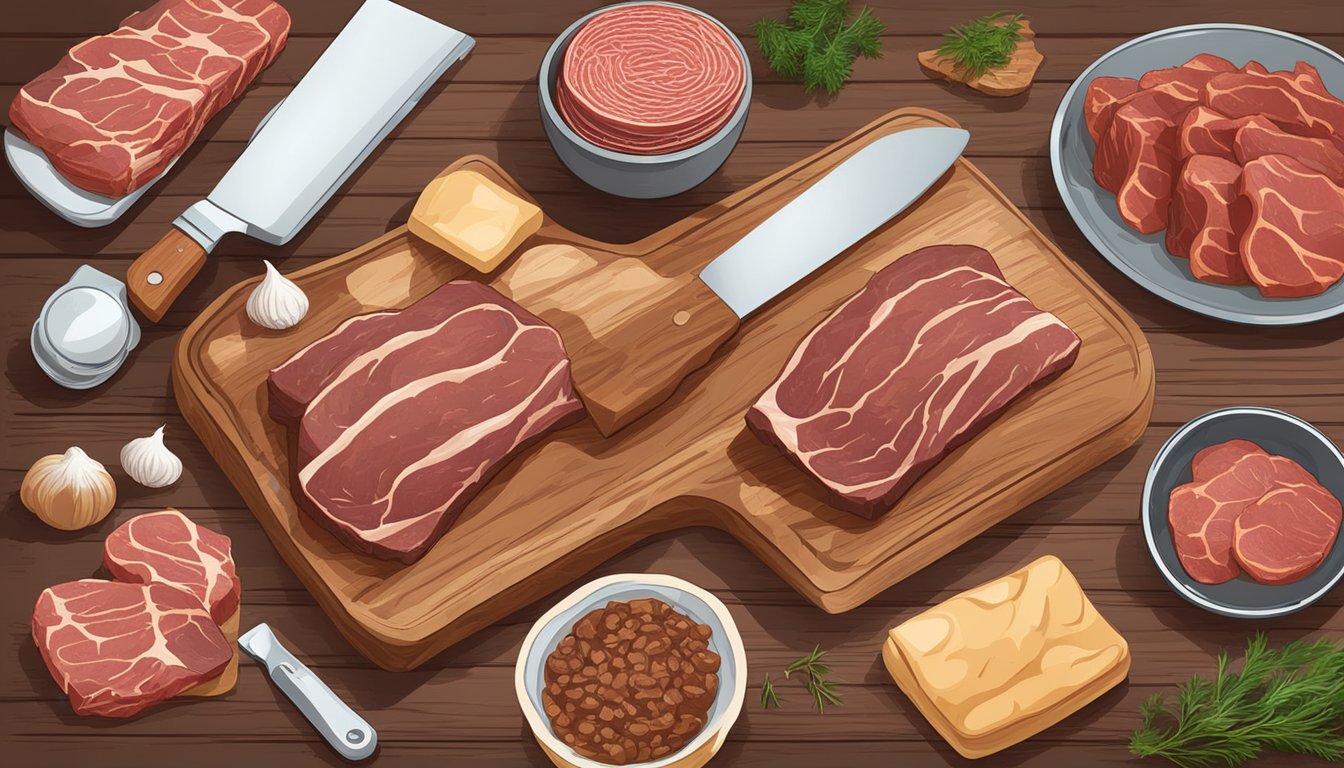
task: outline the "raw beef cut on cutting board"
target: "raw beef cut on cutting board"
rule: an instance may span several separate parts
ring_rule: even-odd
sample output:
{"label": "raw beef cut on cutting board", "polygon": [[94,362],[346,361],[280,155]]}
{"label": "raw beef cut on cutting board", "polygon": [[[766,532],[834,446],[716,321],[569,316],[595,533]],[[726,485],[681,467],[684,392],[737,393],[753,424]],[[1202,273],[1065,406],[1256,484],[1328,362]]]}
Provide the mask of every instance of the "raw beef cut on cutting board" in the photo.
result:
{"label": "raw beef cut on cutting board", "polygon": [[286,10],[270,0],[164,0],[126,18],[116,31],[78,43],[54,67],[23,86],[9,108],[10,121],[29,141],[43,151],[63,177],[82,189],[104,196],[122,197],[156,177],[195,140],[206,122],[240,94],[279,53],[288,36],[290,20]]}
{"label": "raw beef cut on cutting board", "polygon": [[1251,208],[1240,195],[1241,167],[1229,160],[1207,155],[1195,155],[1187,160],[1176,184],[1171,204],[1171,219],[1165,240],[1167,249],[1171,254],[1189,258],[1191,270],[1195,277],[1206,282],[1233,285],[1245,285],[1251,283],[1242,264],[1239,248],[1241,237],[1249,222]]}
{"label": "raw beef cut on cutting board", "polygon": [[1320,294],[1344,276],[1344,190],[1319,173],[1286,156],[1268,155],[1247,163],[1243,169],[1241,188],[1252,209],[1251,222],[1240,243],[1242,260],[1250,277],[1262,294],[1272,297],[1292,298]]}
{"label": "raw beef cut on cutting board", "polygon": [[885,513],[923,474],[954,449],[974,437],[1034,384],[1071,366],[1081,345],[1078,336],[1053,314],[1041,310],[1007,283],[989,251],[971,245],[945,245],[924,248],[906,255],[873,276],[864,288],[815,327],[795,350],[778,377],[748,410],[746,421],[751,430],[821,484],[833,505],[872,520]]}
{"label": "raw beef cut on cutting board", "polygon": [[1168,523],[1179,560],[1187,573],[1199,583],[1216,584],[1228,581],[1239,575],[1240,569],[1233,556],[1234,524],[1239,514],[1268,491],[1274,485],[1274,467],[1270,457],[1262,452],[1243,454],[1239,459],[1219,462],[1220,471],[1177,487],[1170,494],[1168,505]]}
{"label": "raw beef cut on cutting board", "polygon": [[270,373],[271,413],[297,430],[295,498],[299,505],[352,549],[386,559],[414,563],[452,524],[474,496],[508,461],[552,430],[580,419],[583,408],[573,389],[569,362],[557,331],[491,288],[476,282],[456,281],[446,284],[407,309],[353,317]]}
{"label": "raw beef cut on cutting board", "polygon": [[132,583],[164,582],[191,591],[209,610],[216,623],[224,624],[238,609],[241,591],[228,537],[196,524],[175,508],[135,516],[111,533],[104,543],[104,565],[117,580]]}
{"label": "raw beef cut on cutting board", "polygon": [[200,601],[190,592],[163,583],[135,584],[88,579],[52,586],[40,594],[32,618],[32,636],[50,673],[67,696],[77,714],[125,718],[219,675],[229,662],[234,652]]}
{"label": "raw beef cut on cutting board", "polygon": [[1245,509],[1235,521],[1234,552],[1237,562],[1256,581],[1268,584],[1290,583],[1304,577],[1318,567],[1332,548],[1340,528],[1342,514],[1340,502],[1303,467],[1290,459],[1276,455],[1273,459],[1275,486]]}

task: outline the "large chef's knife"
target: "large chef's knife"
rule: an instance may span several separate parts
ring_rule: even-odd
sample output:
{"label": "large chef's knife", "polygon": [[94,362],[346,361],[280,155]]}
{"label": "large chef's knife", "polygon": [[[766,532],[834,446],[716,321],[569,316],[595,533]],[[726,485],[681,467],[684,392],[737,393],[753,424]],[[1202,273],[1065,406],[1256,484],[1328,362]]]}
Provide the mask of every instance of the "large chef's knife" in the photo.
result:
{"label": "large chef's knife", "polygon": [[[853,153],[718,256],[697,275],[662,275],[658,264],[634,257],[623,257],[593,266],[605,256],[592,253],[581,259],[550,259],[545,245],[522,254],[497,283],[516,300],[558,329],[571,359],[574,382],[591,417],[604,435],[610,435],[665,400],[686,376],[709,361],[715,351],[733,335],[741,319],[806,277],[914,203],[954,164],[968,142],[969,133],[956,127],[918,127],[880,137]],[[697,232],[697,244],[714,240],[715,232]]]}
{"label": "large chef's knife", "polygon": [[205,200],[196,203],[173,222],[175,228],[131,265],[126,279],[133,304],[151,320],[157,322],[202,266],[206,256],[226,233],[239,232],[279,246],[292,238],[411,109],[447,68],[467,54],[475,42],[467,35],[386,0],[367,0],[295,88],[271,114],[246,149]]}

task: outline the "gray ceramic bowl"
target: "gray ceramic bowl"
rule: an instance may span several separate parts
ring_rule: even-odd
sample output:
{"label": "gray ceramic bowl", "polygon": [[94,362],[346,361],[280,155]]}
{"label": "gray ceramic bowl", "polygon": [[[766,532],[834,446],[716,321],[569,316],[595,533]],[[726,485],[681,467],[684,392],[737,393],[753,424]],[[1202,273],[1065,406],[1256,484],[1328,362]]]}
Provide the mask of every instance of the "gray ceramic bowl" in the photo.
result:
{"label": "gray ceramic bowl", "polygon": [[1177,486],[1191,481],[1191,462],[1196,452],[1212,445],[1237,438],[1253,441],[1267,452],[1296,460],[1336,497],[1344,500],[1344,457],[1332,441],[1309,423],[1281,411],[1266,408],[1240,407],[1212,411],[1182,426],[1162,447],[1149,470],[1143,494],[1143,525],[1148,548],[1160,572],[1173,590],[1190,602],[1212,612],[1237,618],[1262,619],[1286,615],[1304,609],[1321,598],[1344,578],[1344,536],[1339,536],[1323,562],[1311,573],[1299,581],[1275,586],[1260,584],[1243,575],[1219,585],[1200,584],[1188,576],[1177,558],[1167,520],[1169,493]]}
{"label": "gray ceramic bowl", "polygon": [[1056,185],[1072,218],[1094,247],[1123,274],[1154,294],[1188,310],[1225,321],[1258,325],[1292,325],[1319,321],[1344,313],[1344,280],[1316,296],[1293,299],[1264,298],[1251,286],[1224,286],[1196,281],[1185,259],[1174,258],[1165,251],[1164,232],[1145,236],[1127,227],[1117,214],[1114,195],[1098,187],[1092,176],[1092,161],[1095,148],[1084,123],[1083,103],[1087,87],[1094,78],[1104,76],[1138,77],[1149,70],[1179,65],[1199,53],[1213,53],[1240,65],[1253,58],[1271,69],[1291,69],[1298,60],[1317,66],[1329,91],[1344,98],[1344,57],[1310,40],[1272,29],[1234,24],[1206,24],[1167,29],[1136,38],[1103,55],[1082,73],[1065,95],[1056,114],[1051,135],[1051,157]]}
{"label": "gray ceramic bowl", "polygon": [[[645,199],[667,197],[689,190],[704,181],[721,166],[735,146],[745,125],[752,95],[752,79],[748,54],[739,39],[722,23],[702,11],[675,3],[643,0],[604,7],[587,14],[568,27],[552,44],[542,60],[538,78],[541,119],[547,136],[557,156],[578,177],[595,188],[621,197]],[[591,143],[572,130],[561,117],[552,98],[567,46],[583,24],[596,15],[608,9],[628,5],[660,5],[680,8],[703,16],[724,29],[735,44],[741,56],[746,75],[742,96],[736,111],[722,129],[702,143],[676,152],[659,155],[639,155],[616,152]]]}

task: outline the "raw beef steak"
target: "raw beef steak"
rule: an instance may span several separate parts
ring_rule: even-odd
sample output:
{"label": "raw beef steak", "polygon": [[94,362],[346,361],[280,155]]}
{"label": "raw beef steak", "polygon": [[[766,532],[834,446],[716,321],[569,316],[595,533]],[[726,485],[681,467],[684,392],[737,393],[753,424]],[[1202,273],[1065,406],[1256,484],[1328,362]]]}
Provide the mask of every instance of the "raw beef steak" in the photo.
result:
{"label": "raw beef steak", "polygon": [[1328,140],[1344,150],[1344,104],[1327,90],[1317,70],[1306,62],[1299,62],[1292,72],[1262,73],[1251,71],[1218,74],[1203,87],[1202,103],[1223,114],[1234,118],[1259,115],[1292,132]]}
{"label": "raw beef steak", "polygon": [[1246,455],[1266,453],[1260,446],[1248,440],[1236,439],[1206,447],[1195,454],[1191,464],[1193,480],[1198,482],[1208,480],[1228,469],[1237,461]]}
{"label": "raw beef steak", "polygon": [[224,624],[238,608],[241,589],[231,552],[231,543],[228,537],[196,524],[174,508],[132,517],[107,537],[104,547],[104,565],[117,580],[132,583],[164,582],[192,591],[209,610],[216,624]]}
{"label": "raw beef steak", "polygon": [[1195,155],[1210,155],[1229,160],[1234,159],[1234,147],[1236,134],[1251,118],[1229,118],[1201,105],[1189,111],[1179,129],[1177,154],[1179,159],[1183,161]]}
{"label": "raw beef steak", "polygon": [[1245,125],[1236,133],[1233,145],[1233,153],[1237,162],[1243,165],[1265,156],[1276,154],[1292,157],[1311,169],[1321,173],[1337,184],[1344,185],[1344,153],[1330,140],[1295,135],[1284,131],[1265,118],[1255,116],[1250,118],[1243,118]]}
{"label": "raw beef steak", "polygon": [[1239,69],[1227,60],[1213,54],[1201,53],[1180,66],[1163,69],[1150,70],[1139,79],[1139,88],[1144,89],[1151,89],[1163,84],[1177,82],[1194,89],[1200,89],[1215,75],[1221,72],[1235,72]]}
{"label": "raw beef steak", "polygon": [[1293,460],[1274,455],[1275,487],[1245,509],[1235,521],[1234,552],[1237,562],[1256,581],[1268,584],[1282,584],[1296,581],[1316,569],[1332,549],[1340,528],[1342,515],[1340,502],[1307,471]]}
{"label": "raw beef steak", "polygon": [[60,174],[75,185],[102,196],[121,197],[156,177],[195,140],[206,122],[243,91],[276,56],[286,42],[290,21],[286,11],[270,0],[164,0],[125,19],[116,31],[78,43],[52,68],[23,87],[9,107],[11,123],[46,154]]}
{"label": "raw beef steak", "polygon": [[1239,514],[1268,491],[1274,485],[1275,473],[1271,457],[1263,453],[1249,453],[1223,466],[1222,471],[1177,487],[1169,494],[1168,523],[1179,560],[1189,576],[1202,584],[1219,584],[1234,578],[1241,572],[1232,554],[1234,539],[1234,524]]}
{"label": "raw beef steak", "polygon": [[41,592],[32,616],[32,636],[52,677],[68,696],[76,714],[110,717],[130,717],[149,707],[219,675],[232,658],[232,649],[201,602],[190,592],[162,583],[135,584],[88,579],[56,585]]}
{"label": "raw beef steak", "polygon": [[1251,223],[1241,240],[1240,253],[1250,278],[1264,296],[1290,298],[1320,294],[1344,276],[1344,190],[1319,173],[1286,156],[1269,155],[1246,163],[1242,173],[1241,190],[1252,208]]}
{"label": "raw beef steak", "polygon": [[1240,196],[1241,167],[1230,161],[1209,155],[1195,155],[1186,161],[1177,182],[1171,204],[1171,221],[1165,240],[1167,249],[1172,255],[1189,257],[1191,271],[1197,278],[1206,282],[1233,285],[1245,285],[1251,282],[1241,262],[1239,247],[1241,237],[1249,223],[1250,207]]}
{"label": "raw beef steak", "polygon": [[1117,110],[1109,130],[1097,152],[1094,170],[1095,179],[1102,187],[1115,193],[1118,211],[1127,224],[1145,234],[1151,234],[1167,227],[1175,167],[1176,124],[1167,116],[1160,113],[1145,113],[1139,103],[1130,103]]}
{"label": "raw beef steak", "polygon": [[485,284],[455,280],[405,310],[354,318],[302,351],[271,373],[271,393],[282,393],[271,411],[283,418],[298,404],[304,408],[299,419],[287,418],[297,429],[295,500],[317,520],[353,549],[383,558],[414,563],[450,527],[470,500],[508,461],[551,430],[581,418],[582,406],[573,390],[568,359],[556,331]]}
{"label": "raw beef steak", "polygon": [[778,377],[747,411],[747,425],[762,441],[776,447],[824,487],[835,506],[873,520],[889,510],[917,479],[955,448],[975,436],[1032,385],[1071,366],[1081,340],[1055,316],[1039,309],[1007,283],[990,253],[965,244],[927,247],[906,255],[873,276],[864,288],[821,322],[798,346]]}
{"label": "raw beef steak", "polygon": [[1138,81],[1132,78],[1114,77],[1098,77],[1091,81],[1086,92],[1084,106],[1085,123],[1095,144],[1099,144],[1109,126],[1115,105],[1123,99],[1134,94],[1138,89]]}

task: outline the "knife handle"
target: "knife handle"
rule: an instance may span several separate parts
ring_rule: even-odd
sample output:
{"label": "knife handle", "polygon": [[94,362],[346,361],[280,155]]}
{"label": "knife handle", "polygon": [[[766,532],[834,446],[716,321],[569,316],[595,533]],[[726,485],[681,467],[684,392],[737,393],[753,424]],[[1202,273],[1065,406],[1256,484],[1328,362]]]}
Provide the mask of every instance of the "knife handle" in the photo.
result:
{"label": "knife handle", "polygon": [[667,400],[685,377],[708,362],[718,348],[733,335],[740,320],[697,276],[686,274],[666,276],[639,258],[582,250],[563,244],[545,244],[525,251],[494,282],[495,287],[558,330],[570,359],[574,384],[596,426],[607,437]]}
{"label": "knife handle", "polygon": [[193,239],[175,227],[133,262],[127,271],[127,285],[130,298],[135,307],[151,322],[159,322],[174,302],[178,298],[205,263],[206,251]]}

